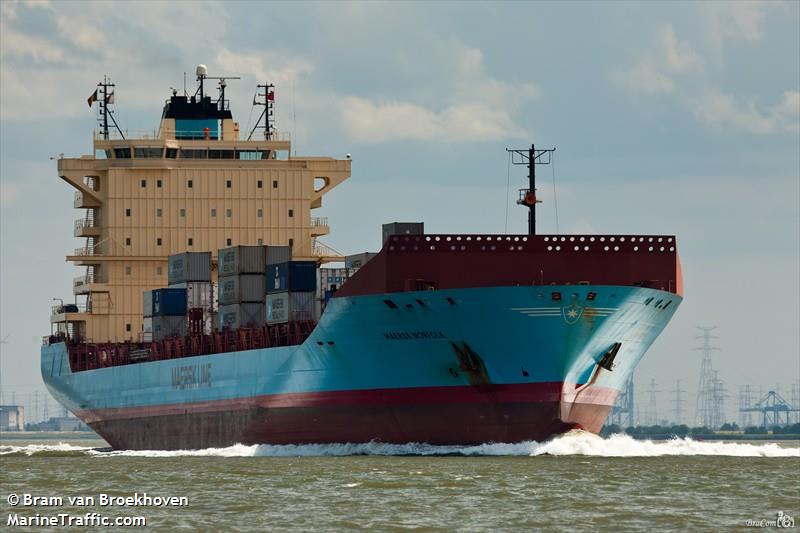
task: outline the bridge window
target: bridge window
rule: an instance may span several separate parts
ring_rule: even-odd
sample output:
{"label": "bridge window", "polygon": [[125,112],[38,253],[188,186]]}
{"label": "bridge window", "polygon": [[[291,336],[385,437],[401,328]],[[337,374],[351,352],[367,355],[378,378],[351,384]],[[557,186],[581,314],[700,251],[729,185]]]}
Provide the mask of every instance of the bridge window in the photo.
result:
{"label": "bridge window", "polygon": [[180,149],[180,157],[183,159],[207,159],[207,150],[203,149]]}
{"label": "bridge window", "polygon": [[114,152],[115,158],[120,159],[126,159],[131,158],[131,151],[129,147],[125,147],[123,148],[114,148]]}
{"label": "bridge window", "polygon": [[136,158],[161,158],[163,154],[163,149],[160,147],[134,147],[134,154]]}
{"label": "bridge window", "polygon": [[234,159],[234,150],[208,150],[208,159]]}
{"label": "bridge window", "polygon": [[241,160],[261,160],[269,158],[269,150],[237,150],[235,154],[235,158]]}
{"label": "bridge window", "polygon": [[166,158],[177,158],[178,153],[178,149],[176,148],[168,148],[170,147],[166,148]]}

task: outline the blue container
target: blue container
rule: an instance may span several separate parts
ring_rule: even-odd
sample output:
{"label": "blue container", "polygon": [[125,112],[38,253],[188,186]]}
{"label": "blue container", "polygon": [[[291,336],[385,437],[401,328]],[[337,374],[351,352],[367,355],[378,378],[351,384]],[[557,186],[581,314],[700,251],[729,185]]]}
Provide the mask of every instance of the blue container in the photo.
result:
{"label": "blue container", "polygon": [[280,263],[278,264],[268,265],[266,269],[266,293],[268,294],[278,292],[283,292],[288,290],[289,263]]}
{"label": "blue container", "polygon": [[289,278],[288,283],[289,287],[289,291],[296,292],[307,292],[316,290],[317,282],[317,275],[316,271],[317,265],[315,261],[293,261],[289,263]]}
{"label": "blue container", "polygon": [[266,269],[266,290],[267,294],[289,291],[294,292],[311,292],[316,290],[317,282],[317,266],[315,261],[291,261],[277,264],[268,265]]}
{"label": "blue container", "polygon": [[185,316],[187,312],[187,293],[185,288],[161,288],[152,291],[152,296],[153,316]]}

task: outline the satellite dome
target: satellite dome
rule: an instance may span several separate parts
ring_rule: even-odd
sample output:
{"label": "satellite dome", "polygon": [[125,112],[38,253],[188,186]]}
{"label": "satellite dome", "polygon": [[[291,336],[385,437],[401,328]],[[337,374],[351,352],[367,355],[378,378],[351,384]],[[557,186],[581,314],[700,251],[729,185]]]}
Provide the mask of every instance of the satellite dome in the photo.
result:
{"label": "satellite dome", "polygon": [[201,64],[197,66],[196,70],[196,74],[198,77],[201,76],[207,76],[207,66],[203,64]]}

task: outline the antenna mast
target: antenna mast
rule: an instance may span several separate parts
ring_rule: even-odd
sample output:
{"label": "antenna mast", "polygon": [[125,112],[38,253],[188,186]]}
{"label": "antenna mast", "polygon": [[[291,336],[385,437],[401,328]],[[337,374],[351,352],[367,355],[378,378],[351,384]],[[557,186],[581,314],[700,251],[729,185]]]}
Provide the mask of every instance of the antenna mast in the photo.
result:
{"label": "antenna mast", "polygon": [[[264,136],[265,140],[272,140],[275,129],[274,122],[274,103],[275,97],[274,84],[269,83],[257,85],[257,91],[253,101],[254,106],[258,105],[265,106],[257,121],[250,133],[247,140],[251,139],[254,132],[261,126],[264,130]],[[258,91],[262,89],[264,90],[263,95]],[[263,98],[263,101],[259,101],[259,98]],[[263,118],[263,126],[261,123]]]}
{"label": "antenna mast", "polygon": [[551,163],[552,154],[556,148],[539,150],[532,144],[529,150],[509,149],[505,149],[512,154],[512,164],[517,165],[528,165],[528,173],[529,185],[527,189],[520,189],[517,204],[526,206],[529,210],[528,223],[528,231],[529,235],[536,235],[536,226],[535,205],[542,202],[536,198],[535,173],[535,169],[536,165],[546,165]]}
{"label": "antenna mast", "polygon": [[104,140],[109,140],[109,128],[108,119],[110,118],[122,139],[126,139],[113,116],[113,112],[108,109],[108,104],[113,104],[115,96],[114,90],[115,84],[105,75],[103,81],[97,84],[98,89],[95,93],[95,98],[98,103],[98,110],[99,116],[98,120],[101,124]]}

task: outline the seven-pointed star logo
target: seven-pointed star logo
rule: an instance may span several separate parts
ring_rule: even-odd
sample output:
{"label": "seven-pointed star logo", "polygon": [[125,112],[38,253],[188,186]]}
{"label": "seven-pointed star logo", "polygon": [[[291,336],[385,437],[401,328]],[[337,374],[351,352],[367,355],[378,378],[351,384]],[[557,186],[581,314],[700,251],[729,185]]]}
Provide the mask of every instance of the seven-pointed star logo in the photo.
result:
{"label": "seven-pointed star logo", "polygon": [[562,307],[562,314],[563,318],[567,324],[573,324],[577,322],[580,318],[583,312],[583,307],[574,304]]}

